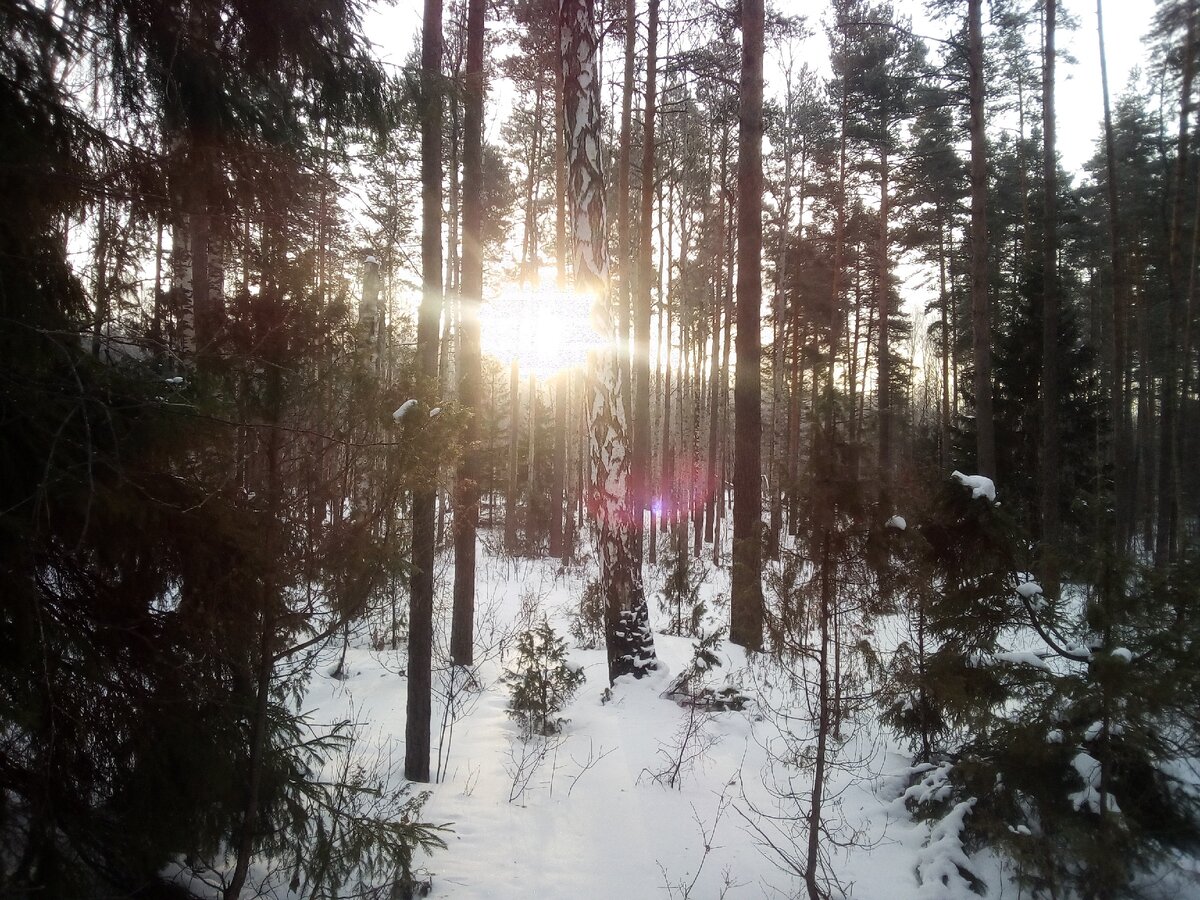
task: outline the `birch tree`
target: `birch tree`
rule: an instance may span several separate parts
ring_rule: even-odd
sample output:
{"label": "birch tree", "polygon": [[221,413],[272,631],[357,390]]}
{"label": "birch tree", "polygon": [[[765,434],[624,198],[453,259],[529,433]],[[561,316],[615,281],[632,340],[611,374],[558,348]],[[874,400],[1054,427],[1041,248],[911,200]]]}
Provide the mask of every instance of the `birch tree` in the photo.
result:
{"label": "birch tree", "polygon": [[604,175],[602,169],[598,46],[595,25],[595,0],[562,0],[560,7],[560,44],[563,74],[569,202],[573,231],[575,290],[590,297],[592,324],[606,345],[594,353],[589,368],[587,407],[590,467],[589,504],[598,529],[597,553],[605,599],[605,627],[610,681],[624,674],[641,675],[655,666],[653,643],[649,627],[629,489],[630,466],[628,418],[617,347],[614,312],[609,286]]}

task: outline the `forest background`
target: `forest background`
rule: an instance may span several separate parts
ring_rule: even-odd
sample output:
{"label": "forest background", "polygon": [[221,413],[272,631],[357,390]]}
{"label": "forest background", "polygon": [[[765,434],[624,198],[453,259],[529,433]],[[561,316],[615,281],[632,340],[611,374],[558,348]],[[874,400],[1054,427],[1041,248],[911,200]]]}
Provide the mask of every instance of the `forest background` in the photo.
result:
{"label": "forest background", "polygon": [[[1140,70],[1112,95],[1082,52],[1073,85],[1100,91],[1101,114],[1071,125],[1058,89],[1064,30],[1103,48],[1098,21],[1054,2],[932,2],[921,10],[841,0],[807,22],[759,1],[425,0],[410,54],[394,20],[350,0],[296,0],[286,12],[248,0],[12,0],[0,6],[0,198],[0,559],[6,591],[0,628],[0,892],[17,896],[147,896],[184,889],[163,873],[183,868],[224,898],[243,897],[265,859],[304,894],[417,892],[416,852],[440,848],[447,832],[422,818],[436,720],[498,654],[560,647],[528,614],[519,638],[482,639],[477,559],[545,557],[588,575],[569,616],[575,643],[603,646],[609,683],[660,673],[654,628],[697,640],[694,662],[667,697],[714,714],[768,706],[747,684],[706,685],[714,646],[726,637],[792,689],[810,730],[782,767],[806,778],[785,862],[814,900],[838,889],[828,863],[826,786],[854,724],[870,721],[912,747],[910,810],[964,850],[1006,853],[1035,894],[1119,897],[1197,845],[1197,533],[1200,382],[1195,335],[1200,223],[1196,103],[1200,3],[1160,0],[1149,17]],[[321,727],[303,713],[306,692],[332,648],[336,678],[356,643],[402,658],[406,698],[403,776],[347,762],[358,737],[349,723]],[[545,681],[540,712],[513,698],[530,742],[554,731]],[[729,597],[701,599],[696,568],[729,569]],[[646,567],[668,571],[661,610],[650,613]],[[941,879],[976,887],[965,856]],[[883,620],[903,634],[895,643],[872,640]]]}

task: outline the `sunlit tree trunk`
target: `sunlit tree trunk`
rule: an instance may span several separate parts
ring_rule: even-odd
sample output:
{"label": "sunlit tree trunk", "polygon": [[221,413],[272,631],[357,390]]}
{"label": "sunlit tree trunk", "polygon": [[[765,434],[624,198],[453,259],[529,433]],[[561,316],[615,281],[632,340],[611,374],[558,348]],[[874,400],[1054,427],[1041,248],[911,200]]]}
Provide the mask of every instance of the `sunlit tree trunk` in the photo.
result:
{"label": "sunlit tree trunk", "polygon": [[[567,415],[569,374],[561,371],[555,379],[554,398],[554,465],[551,489],[550,555],[561,559],[564,565],[569,561],[570,543],[564,530],[564,505],[567,475]],[[555,229],[556,285],[559,292],[567,289],[566,245],[567,241],[566,214],[566,157],[563,121],[563,77],[561,66],[555,68]]]}
{"label": "sunlit tree trunk", "polygon": [[[639,676],[654,665],[654,653],[631,514],[629,487],[628,421],[616,348],[610,346],[594,354],[588,402],[589,455],[591,463],[589,501],[598,524],[598,555],[606,609],[606,639],[610,680],[629,673]],[[560,26],[569,183],[573,228],[576,290],[592,295],[592,323],[607,343],[616,338],[609,283],[604,185],[602,166],[600,91],[594,7],[594,0],[561,0]]]}
{"label": "sunlit tree trunk", "polygon": [[[655,162],[655,120],[657,96],[657,38],[659,15],[659,0],[649,0],[643,133],[642,179],[639,202],[637,283],[633,321],[634,343],[633,361],[634,399],[632,486],[638,541],[638,560],[644,558],[645,531],[642,526],[642,510],[649,506],[649,492],[651,460],[650,382],[649,351],[651,319],[652,259],[651,261]],[[649,540],[654,543],[654,518],[651,514]]]}
{"label": "sunlit tree trunk", "polygon": [[466,52],[463,166],[463,247],[460,315],[459,402],[467,417],[462,437],[463,451],[457,475],[454,533],[455,572],[451,634],[451,659],[457,665],[473,664],[473,627],[476,569],[476,533],[479,511],[481,464],[479,443],[481,438],[480,419],[482,413],[481,392],[480,310],[483,283],[482,228],[482,195],[483,187],[482,154],[484,87],[483,73],[485,0],[470,0],[467,12],[467,48]]}
{"label": "sunlit tree trunk", "polygon": [[[636,47],[636,0],[625,0],[625,22],[624,65],[621,108],[620,133],[617,149],[617,247],[616,251],[618,295],[616,299],[619,342],[618,364],[622,367],[622,387],[625,392],[625,409],[632,409],[630,356],[629,351],[634,253],[631,241],[630,202],[630,171],[632,148],[632,100],[634,91]],[[640,499],[635,473],[631,485],[631,495],[635,503]],[[638,539],[640,553],[641,523],[640,518],[634,524]]]}

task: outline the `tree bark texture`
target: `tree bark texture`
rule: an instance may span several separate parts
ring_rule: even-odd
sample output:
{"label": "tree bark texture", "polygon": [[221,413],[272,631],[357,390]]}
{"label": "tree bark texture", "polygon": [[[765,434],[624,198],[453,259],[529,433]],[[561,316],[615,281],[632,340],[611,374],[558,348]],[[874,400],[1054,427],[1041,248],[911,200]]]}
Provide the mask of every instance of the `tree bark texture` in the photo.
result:
{"label": "tree bark texture", "polygon": [[761,275],[763,175],[762,171],[764,12],[764,0],[742,0],[742,56],[739,125],[737,236],[738,242],[736,301],[737,322],[735,388],[734,521],[730,640],[748,649],[761,649],[763,628],[761,490]]}
{"label": "tree bark texture", "polygon": [[[428,402],[436,386],[438,374],[439,325],[442,285],[442,247],[441,243],[442,191],[441,148],[442,116],[441,62],[442,50],[442,0],[425,0],[422,45],[422,95],[423,103],[421,131],[422,221],[421,257],[423,292],[418,318],[416,355],[420,392]],[[433,581],[436,494],[432,474],[413,494],[413,546],[410,591],[409,643],[405,762],[405,776],[409,781],[428,782],[430,778],[430,728],[432,683]]]}
{"label": "tree bark texture", "polygon": [[573,226],[576,290],[591,295],[593,326],[609,346],[593,355],[587,403],[590,468],[589,503],[598,525],[598,555],[606,606],[606,637],[610,681],[624,674],[641,675],[656,665],[642,581],[641,562],[636,553],[629,489],[628,417],[622,387],[609,282],[604,184],[601,160],[601,108],[594,0],[562,0],[560,7],[560,45],[564,77],[564,111],[568,165],[568,188]]}

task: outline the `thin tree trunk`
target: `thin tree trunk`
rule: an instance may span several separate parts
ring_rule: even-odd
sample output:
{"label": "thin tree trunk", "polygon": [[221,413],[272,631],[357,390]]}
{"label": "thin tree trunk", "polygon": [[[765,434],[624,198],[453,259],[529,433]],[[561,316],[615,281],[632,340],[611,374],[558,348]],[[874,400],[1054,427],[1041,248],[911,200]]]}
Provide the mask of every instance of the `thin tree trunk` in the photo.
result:
{"label": "thin tree trunk", "polygon": [[1057,263],[1057,183],[1056,128],[1054,100],[1056,8],[1058,0],[1046,0],[1045,47],[1043,73],[1043,136],[1044,142],[1043,173],[1044,195],[1043,269],[1041,466],[1042,584],[1049,597],[1058,597],[1059,569],[1057,551],[1059,513],[1058,384],[1058,343],[1059,301]]}
{"label": "thin tree trunk", "polygon": [[977,464],[979,473],[993,478],[997,475],[991,376],[991,341],[988,278],[987,166],[985,137],[984,72],[984,49],[982,33],[982,0],[968,0],[968,45],[969,125],[971,148],[970,176],[971,220],[971,295]]}
{"label": "thin tree trunk", "polygon": [[[567,475],[567,416],[569,373],[560,371],[555,379],[554,398],[554,440],[550,511],[550,555],[561,559],[565,566],[570,559],[570,543],[564,532],[564,512]],[[566,186],[562,71],[560,66],[555,66],[555,139],[554,143],[555,165],[555,231],[556,287],[561,293],[567,290]]]}
{"label": "thin tree trunk", "polygon": [[1175,477],[1177,453],[1179,404],[1178,384],[1178,336],[1182,332],[1187,286],[1183,248],[1183,221],[1185,213],[1185,190],[1189,160],[1189,119],[1192,101],[1197,10],[1195,0],[1189,0],[1187,7],[1187,27],[1182,51],[1183,63],[1178,137],[1173,184],[1174,193],[1170,229],[1169,293],[1168,320],[1164,350],[1158,468],[1158,511],[1155,538],[1155,564],[1160,568],[1170,563],[1174,555],[1173,536],[1178,514],[1177,486]]}
{"label": "thin tree trunk", "polygon": [[[633,501],[639,560],[644,558],[645,531],[643,525],[643,510],[650,505],[651,437],[649,349],[651,324],[652,234],[656,149],[655,142],[655,122],[657,98],[657,46],[660,0],[649,0],[647,30],[646,73],[643,124],[643,148],[639,215],[637,282],[633,324],[634,338],[633,367],[634,394],[633,455],[631,468]],[[654,542],[653,515],[651,511],[650,542]]]}
{"label": "thin tree trunk", "polygon": [[464,90],[463,205],[463,247],[460,313],[459,403],[467,416],[462,436],[463,450],[457,475],[454,526],[455,573],[451,631],[451,659],[456,665],[473,665],[473,627],[476,569],[476,540],[482,467],[480,455],[481,421],[483,412],[479,314],[483,285],[482,222],[483,169],[482,156],[484,96],[484,25],[486,0],[469,0],[467,11],[467,42]]}
{"label": "thin tree trunk", "polygon": [[[624,64],[619,142],[617,149],[617,245],[616,258],[618,279],[617,310],[619,346],[618,364],[623,368],[621,382],[626,393],[625,403],[626,409],[633,409],[631,391],[631,361],[629,357],[633,284],[634,252],[631,242],[630,201],[630,169],[632,146],[632,102],[635,78],[637,0],[625,0],[625,21]],[[639,499],[636,471],[631,479],[631,494],[635,504]],[[635,525],[640,561],[641,543],[641,519]],[[636,421],[635,417],[633,441],[636,445]]]}
{"label": "thin tree trunk", "polygon": [[719,485],[719,429],[721,402],[723,391],[720,382],[720,346],[724,285],[726,236],[725,232],[726,216],[726,182],[728,159],[728,130],[722,126],[721,137],[718,194],[718,210],[716,276],[713,287],[712,338],[709,402],[710,406],[709,437],[706,494],[707,511],[704,540],[715,544],[715,522],[717,514],[717,496]]}
{"label": "thin tree trunk", "polygon": [[893,464],[892,435],[890,317],[890,268],[888,225],[889,211],[889,181],[890,173],[888,152],[885,148],[880,154],[880,200],[877,257],[878,274],[877,295],[879,326],[878,391],[879,415],[879,466],[882,490],[886,493],[890,487]]}
{"label": "thin tree trunk", "polygon": [[518,536],[517,521],[517,507],[519,491],[519,445],[520,423],[520,377],[518,360],[515,354],[510,365],[509,394],[509,422],[508,473],[505,500],[504,544],[506,553],[513,556],[517,551]]}
{"label": "thin tree trunk", "polygon": [[1103,98],[1107,197],[1109,209],[1109,249],[1113,271],[1112,282],[1112,334],[1113,356],[1111,367],[1110,401],[1112,469],[1116,538],[1118,547],[1128,546],[1134,514],[1129,504],[1130,497],[1128,471],[1130,463],[1128,446],[1128,412],[1124,389],[1124,373],[1126,354],[1126,311],[1129,307],[1128,284],[1125,261],[1122,222],[1119,203],[1118,178],[1114,131],[1111,113],[1103,23],[1103,0],[1097,0],[1097,28],[1099,45],[1101,80]]}

